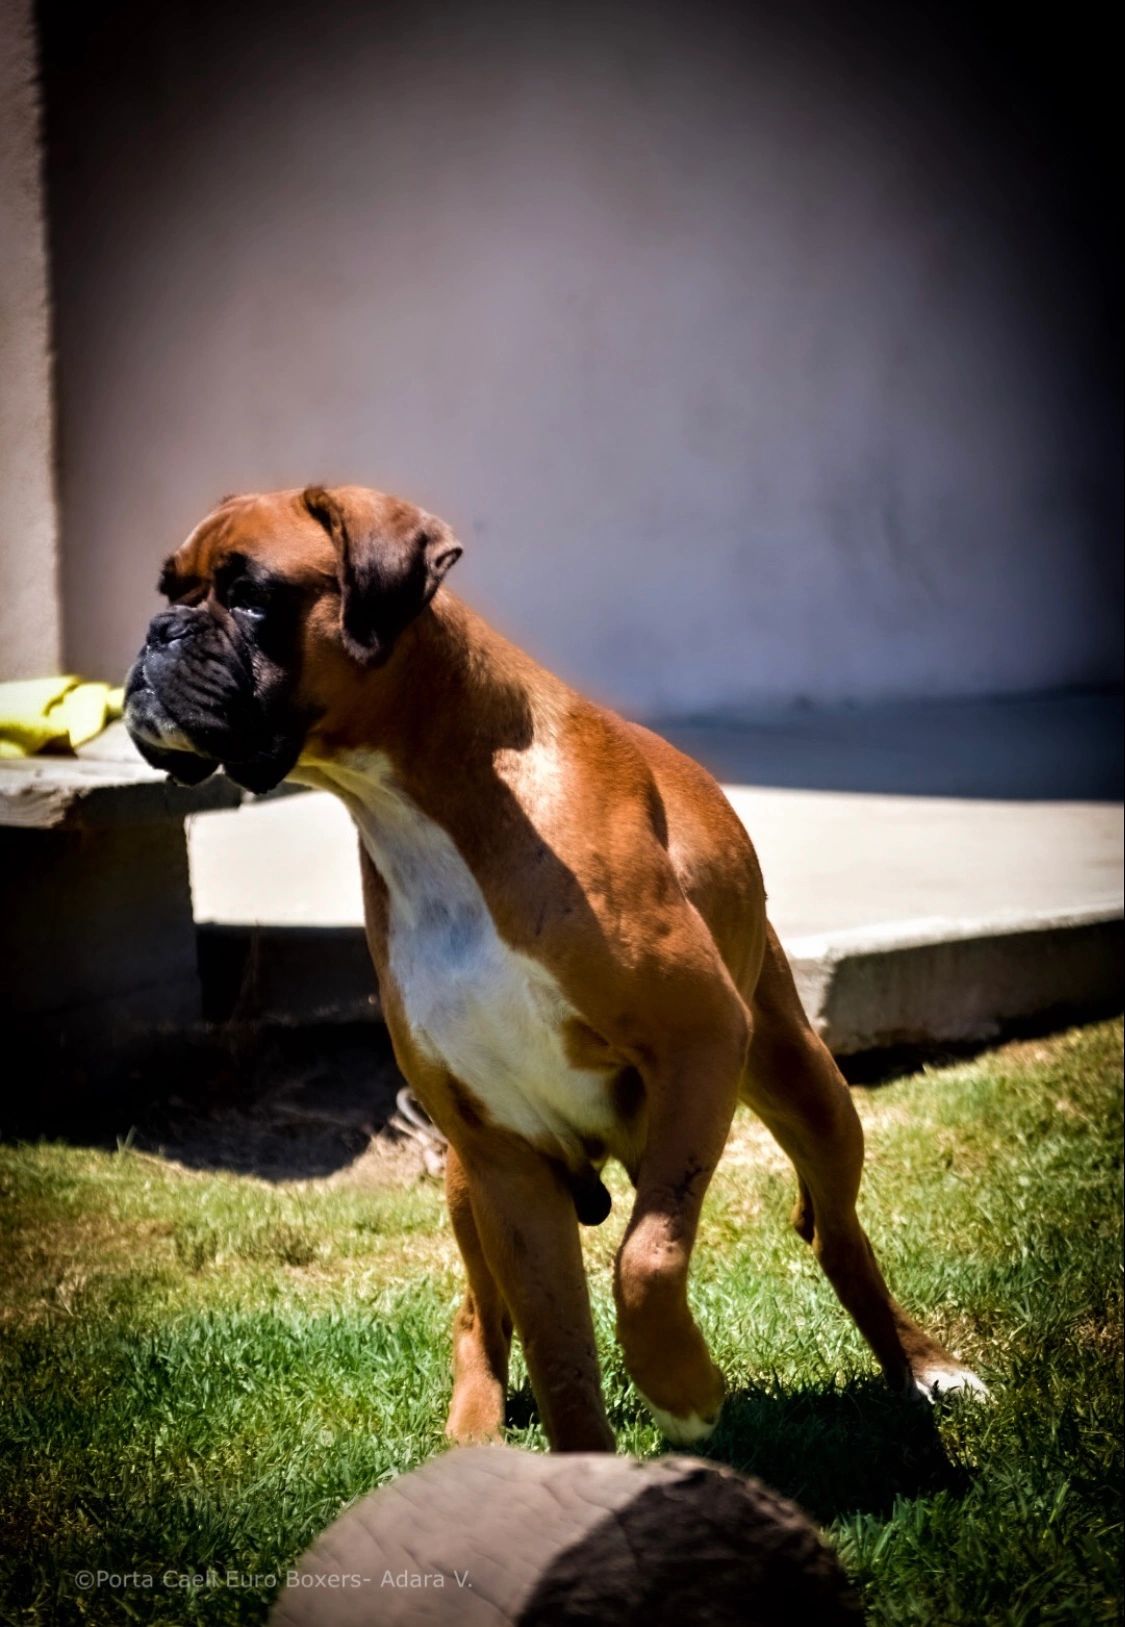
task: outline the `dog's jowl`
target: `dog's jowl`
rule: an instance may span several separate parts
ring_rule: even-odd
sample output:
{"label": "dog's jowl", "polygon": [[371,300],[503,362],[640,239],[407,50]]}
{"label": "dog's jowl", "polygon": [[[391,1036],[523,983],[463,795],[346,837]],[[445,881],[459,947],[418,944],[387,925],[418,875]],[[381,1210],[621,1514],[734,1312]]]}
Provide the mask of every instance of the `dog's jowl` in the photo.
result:
{"label": "dog's jowl", "polygon": [[915,1324],[890,1295],[855,1211],[864,1149],[860,1124],[841,1074],[803,1014],[785,957],[768,922],[754,847],[720,789],[703,769],[659,738],[586,700],[492,630],[442,584],[462,550],[446,524],[406,502],[358,487],[240,496],[220,503],[167,562],[160,584],[170,604],[155,617],[127,682],[127,723],[140,749],[155,765],[192,784],[220,767],[256,792],[287,778],[333,791],[358,825],[369,945],[399,1066],[449,1141],[446,1190],[468,1281],[454,1330],[454,1384],[447,1431],[457,1441],[493,1438],[502,1428],[511,1337],[517,1331],[552,1446],[558,1449],[610,1448],[578,1233],[609,1210],[599,1171],[614,1158],[629,1172],[636,1194],[614,1273],[618,1334],[629,1371],[670,1440],[694,1442],[714,1427],[725,1387],[686,1301],[688,1268],[703,1200],[740,1097],[762,1117],[797,1168],[795,1223],[894,1385],[922,1391],[981,1386],[976,1377]]}

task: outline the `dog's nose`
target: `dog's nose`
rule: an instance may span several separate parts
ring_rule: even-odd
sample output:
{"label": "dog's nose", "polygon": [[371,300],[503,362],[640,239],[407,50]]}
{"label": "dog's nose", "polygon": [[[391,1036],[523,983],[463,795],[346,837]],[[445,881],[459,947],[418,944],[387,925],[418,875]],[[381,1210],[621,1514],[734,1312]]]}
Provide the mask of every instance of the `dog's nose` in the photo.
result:
{"label": "dog's nose", "polygon": [[169,645],[186,636],[192,632],[194,624],[189,616],[179,609],[170,609],[159,613],[151,620],[148,632],[148,643],[150,647],[164,646]]}

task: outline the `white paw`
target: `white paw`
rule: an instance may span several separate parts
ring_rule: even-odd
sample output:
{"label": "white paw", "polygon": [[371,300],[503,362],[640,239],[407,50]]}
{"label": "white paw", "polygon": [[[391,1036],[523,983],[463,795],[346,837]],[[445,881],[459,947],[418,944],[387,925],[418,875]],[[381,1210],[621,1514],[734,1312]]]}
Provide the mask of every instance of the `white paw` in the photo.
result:
{"label": "white paw", "polygon": [[677,1415],[659,1408],[644,1398],[655,1422],[669,1442],[677,1446],[690,1446],[707,1438],[713,1431],[718,1421],[719,1412],[708,1416],[701,1416],[693,1412],[683,1415]]}
{"label": "white paw", "polygon": [[931,1365],[914,1374],[914,1387],[917,1393],[931,1403],[940,1397],[960,1392],[973,1395],[982,1400],[990,1399],[990,1391],[983,1381],[969,1368],[959,1366]]}

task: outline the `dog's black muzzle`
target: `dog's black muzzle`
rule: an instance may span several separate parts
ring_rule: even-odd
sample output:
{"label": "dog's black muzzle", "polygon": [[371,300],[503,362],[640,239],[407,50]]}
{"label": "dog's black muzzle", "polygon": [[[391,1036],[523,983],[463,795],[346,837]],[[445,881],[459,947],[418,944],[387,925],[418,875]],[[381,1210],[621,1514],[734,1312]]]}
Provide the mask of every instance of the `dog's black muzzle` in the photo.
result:
{"label": "dog's black muzzle", "polygon": [[294,729],[288,716],[289,676],[258,656],[236,630],[229,630],[204,606],[176,606],[157,614],[150,624],[145,644],[125,679],[125,723],[145,760],[183,783],[196,785],[220,767],[239,784],[258,793],[274,788],[295,765],[303,733]]}

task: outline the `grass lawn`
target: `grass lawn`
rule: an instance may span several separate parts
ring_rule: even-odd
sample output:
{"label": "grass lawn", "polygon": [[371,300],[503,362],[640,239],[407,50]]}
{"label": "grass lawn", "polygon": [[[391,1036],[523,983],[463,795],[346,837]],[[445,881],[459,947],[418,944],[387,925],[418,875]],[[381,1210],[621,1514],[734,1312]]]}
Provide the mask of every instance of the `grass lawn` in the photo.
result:
{"label": "grass lawn", "polygon": [[[287,1184],[186,1169],[124,1145],[114,1152],[46,1142],[0,1147],[0,1416],[0,1620],[7,1622],[261,1622],[273,1592],[267,1576],[284,1568],[349,1500],[440,1451],[449,1380],[449,1326],[459,1283],[456,1252],[437,1185],[381,1188],[353,1173]],[[696,1259],[694,1303],[732,1391],[710,1455],[753,1472],[803,1503],[827,1529],[878,1623],[1095,1623],[1119,1620],[1121,1541],[1121,1023],[1018,1044],[857,1094],[869,1137],[864,1216],[896,1292],[983,1374],[994,1390],[993,1403],[952,1402],[933,1416],[884,1392],[870,1358],[786,1220],[795,1182],[763,1130],[741,1114],[707,1207]],[[624,1181],[615,1181],[612,1219],[586,1237],[609,1409],[623,1451],[655,1456],[663,1446],[625,1376],[613,1342],[608,1264],[628,1208]],[[541,1451],[545,1443],[517,1357],[510,1440]],[[151,1574],[154,1586],[76,1588],[80,1570]],[[165,1586],[164,1573],[205,1573],[216,1573],[200,1586]]]}

